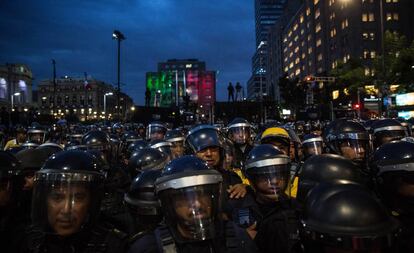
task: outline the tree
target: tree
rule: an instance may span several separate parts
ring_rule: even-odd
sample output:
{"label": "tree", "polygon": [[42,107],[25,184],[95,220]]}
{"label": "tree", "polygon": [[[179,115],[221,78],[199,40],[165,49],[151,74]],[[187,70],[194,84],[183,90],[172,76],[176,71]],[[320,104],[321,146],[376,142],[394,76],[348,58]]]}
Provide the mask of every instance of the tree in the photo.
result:
{"label": "tree", "polygon": [[294,79],[294,80],[289,79],[287,74],[285,74],[285,75],[279,78],[279,85],[284,106],[288,108],[292,109],[295,111],[301,107],[303,107],[306,96],[306,88],[304,84],[300,83],[298,79]]}
{"label": "tree", "polygon": [[363,86],[369,82],[370,78],[365,75],[365,69],[360,59],[351,58],[350,60],[345,63],[341,62],[338,63],[338,66],[330,71],[329,75],[336,78],[336,87],[332,88],[347,88],[354,93],[358,88]]}
{"label": "tree", "polygon": [[414,90],[414,70],[412,66],[414,65],[414,41],[409,45],[405,36],[401,36],[395,32],[385,31],[384,44],[385,45],[384,52],[385,56],[381,55],[373,61],[374,70],[376,79],[380,81],[377,82],[378,87],[383,91],[384,85],[387,86],[394,84],[399,86],[398,92],[406,92]]}

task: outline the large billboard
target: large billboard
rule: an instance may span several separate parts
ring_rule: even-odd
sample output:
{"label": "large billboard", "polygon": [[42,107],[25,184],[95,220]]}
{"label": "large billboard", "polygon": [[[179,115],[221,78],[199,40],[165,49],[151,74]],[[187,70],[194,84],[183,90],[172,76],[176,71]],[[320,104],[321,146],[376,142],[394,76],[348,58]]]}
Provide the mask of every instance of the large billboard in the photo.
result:
{"label": "large billboard", "polygon": [[396,95],[396,105],[399,106],[405,106],[414,105],[414,93],[408,93],[404,94],[400,94]]}

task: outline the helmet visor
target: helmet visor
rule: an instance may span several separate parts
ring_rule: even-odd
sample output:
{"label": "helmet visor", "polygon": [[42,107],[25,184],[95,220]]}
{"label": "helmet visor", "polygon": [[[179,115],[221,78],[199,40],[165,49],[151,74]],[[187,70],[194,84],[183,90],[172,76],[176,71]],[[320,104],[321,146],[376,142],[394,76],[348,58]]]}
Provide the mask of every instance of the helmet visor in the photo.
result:
{"label": "helmet visor", "polygon": [[259,196],[266,202],[271,201],[278,201],[281,196],[285,195],[285,191],[288,185],[289,177],[289,164],[284,164],[282,165],[273,165],[261,168],[253,168],[254,172],[246,172],[248,173],[247,177]]}
{"label": "helmet visor", "polygon": [[369,141],[367,140],[360,140],[347,139],[343,140],[339,140],[338,143],[338,149],[341,155],[351,160],[356,162],[360,162],[365,161],[368,155],[369,151]]}
{"label": "helmet visor", "polygon": [[375,134],[375,138],[378,144],[380,144],[377,146],[388,143],[392,141],[399,140],[405,137],[406,137],[406,135],[405,131],[401,130],[389,130],[387,131],[382,131]]}
{"label": "helmet visor", "polygon": [[166,128],[160,125],[152,125],[150,124],[147,129],[147,139],[152,140],[160,140],[164,139],[165,134],[166,132]]}
{"label": "helmet visor", "polygon": [[213,238],[215,234],[215,223],[219,210],[220,184],[212,184],[208,185],[205,185],[189,187],[181,189],[172,189],[162,192],[160,197],[162,205],[166,211],[166,219],[169,224],[175,233],[180,237],[187,240],[205,240]]}
{"label": "helmet visor", "polygon": [[44,143],[45,139],[45,133],[43,132],[34,132],[32,133],[28,133],[28,141],[38,144],[40,144]]}
{"label": "helmet visor", "polygon": [[308,142],[303,144],[303,149],[305,156],[318,155],[322,154],[322,142],[318,142],[320,141],[316,142]]}
{"label": "helmet visor", "polygon": [[[73,173],[75,174],[61,173],[52,173],[55,175],[45,175],[43,173],[36,174],[34,187],[32,207],[32,216],[33,224],[47,233],[55,234],[64,237],[69,236],[78,232],[91,223],[97,215],[99,210],[100,196],[100,191],[99,187],[101,179],[96,175]],[[48,177],[54,180],[49,180],[45,177]]]}
{"label": "helmet visor", "polygon": [[250,131],[250,127],[244,126],[240,126],[238,127],[233,127],[229,129],[229,138],[236,144],[246,144],[249,140],[251,136]]}

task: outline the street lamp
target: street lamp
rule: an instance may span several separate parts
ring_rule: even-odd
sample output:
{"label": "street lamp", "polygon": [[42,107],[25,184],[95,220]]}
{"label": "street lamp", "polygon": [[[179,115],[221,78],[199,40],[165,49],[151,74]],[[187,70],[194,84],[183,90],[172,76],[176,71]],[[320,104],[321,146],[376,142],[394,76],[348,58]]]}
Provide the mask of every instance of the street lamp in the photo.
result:
{"label": "street lamp", "polygon": [[114,30],[112,36],[112,38],[118,41],[118,46],[117,51],[118,55],[117,60],[117,110],[118,118],[120,118],[120,49],[121,41],[126,39],[124,35],[119,31],[118,30]]}
{"label": "street lamp", "polygon": [[263,109],[263,82],[262,78],[264,70],[263,71],[262,60],[262,50],[259,49],[263,48],[261,47],[268,44],[267,43],[266,41],[261,41],[257,48],[257,50],[259,50],[259,64],[260,90],[260,111],[261,123],[264,124]]}
{"label": "street lamp", "polygon": [[15,93],[11,95],[11,111],[14,111],[14,96],[20,96],[20,92],[15,92]]}
{"label": "street lamp", "polygon": [[104,123],[106,123],[107,118],[106,107],[106,98],[107,96],[111,96],[114,94],[111,92],[107,92],[109,93],[105,93],[104,96],[104,120],[105,118],[104,122],[105,121]]}

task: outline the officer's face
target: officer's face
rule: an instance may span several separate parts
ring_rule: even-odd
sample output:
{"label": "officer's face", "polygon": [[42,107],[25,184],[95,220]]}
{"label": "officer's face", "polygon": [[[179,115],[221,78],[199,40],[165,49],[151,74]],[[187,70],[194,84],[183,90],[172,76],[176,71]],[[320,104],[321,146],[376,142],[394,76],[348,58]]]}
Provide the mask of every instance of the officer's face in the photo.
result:
{"label": "officer's face", "polygon": [[277,177],[276,175],[260,175],[255,177],[254,184],[258,194],[259,194],[265,197],[265,199],[270,201],[274,201],[278,200],[278,197],[283,191],[286,187],[287,183],[287,181],[281,177]]}
{"label": "officer's face", "polygon": [[[212,200],[210,195],[201,193],[192,193],[180,196],[175,200],[174,205],[175,211],[179,219],[186,225],[193,224],[198,220],[202,220],[206,219],[211,218],[212,212]],[[192,238],[192,235],[189,234],[189,231],[179,223],[178,229],[182,235],[187,238]]]}
{"label": "officer's face", "polygon": [[11,194],[11,185],[10,181],[0,181],[0,208],[3,207],[7,206],[10,200]]}
{"label": "officer's face", "polygon": [[340,145],[341,154],[346,158],[352,160],[361,160],[365,159],[366,152],[365,145],[363,145],[360,143],[349,141],[343,141]]}
{"label": "officer's face", "polygon": [[34,172],[29,172],[25,174],[24,179],[24,183],[23,190],[31,190],[33,189],[34,177]]}
{"label": "officer's face", "polygon": [[247,142],[250,137],[250,134],[248,129],[246,128],[234,128],[233,130],[232,128],[231,137],[232,141],[234,141],[234,143],[241,144],[243,144]]}
{"label": "officer's face", "polygon": [[184,147],[182,142],[172,142],[171,151],[173,160],[174,159],[180,157],[184,154]]}
{"label": "officer's face", "polygon": [[41,133],[32,133],[34,134],[30,134],[30,141],[34,142],[35,143],[42,144],[43,142],[43,134]]}
{"label": "officer's face", "polygon": [[48,214],[48,220],[50,225],[55,232],[57,234],[61,236],[68,236],[79,231],[87,215],[90,201],[90,193],[83,185],[74,185],[69,188],[65,187],[54,189],[50,192],[47,200]]}
{"label": "officer's face", "polygon": [[23,143],[26,139],[26,134],[24,133],[18,133],[16,137],[16,138],[19,143]]}
{"label": "officer's face", "polygon": [[164,133],[160,131],[154,131],[156,132],[152,132],[150,136],[150,139],[153,140],[163,140],[164,138]]}
{"label": "officer's face", "polygon": [[207,162],[207,165],[211,168],[216,167],[219,165],[220,159],[220,148],[218,147],[208,147],[196,153],[196,156],[201,159]]}
{"label": "officer's face", "polygon": [[271,144],[277,148],[281,151],[286,155],[290,156],[290,153],[289,146],[284,143],[274,140],[272,140],[270,144]]}

